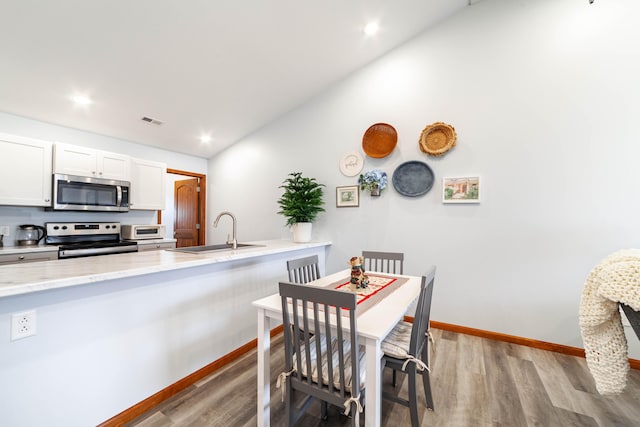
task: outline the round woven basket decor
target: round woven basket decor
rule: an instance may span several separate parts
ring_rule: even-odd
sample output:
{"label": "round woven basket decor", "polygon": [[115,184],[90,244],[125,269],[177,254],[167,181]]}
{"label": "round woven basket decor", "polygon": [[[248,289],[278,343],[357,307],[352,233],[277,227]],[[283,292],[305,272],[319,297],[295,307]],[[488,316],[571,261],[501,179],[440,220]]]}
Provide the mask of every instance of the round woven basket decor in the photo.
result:
{"label": "round woven basket decor", "polygon": [[419,143],[421,151],[433,156],[441,156],[455,146],[457,137],[455,130],[452,126],[442,122],[436,122],[430,125],[429,125],[422,131]]}
{"label": "round woven basket decor", "polygon": [[385,123],[376,123],[368,128],[364,134],[362,144],[363,150],[369,157],[376,158],[382,158],[388,156],[394,149],[397,143],[397,133],[394,127]]}

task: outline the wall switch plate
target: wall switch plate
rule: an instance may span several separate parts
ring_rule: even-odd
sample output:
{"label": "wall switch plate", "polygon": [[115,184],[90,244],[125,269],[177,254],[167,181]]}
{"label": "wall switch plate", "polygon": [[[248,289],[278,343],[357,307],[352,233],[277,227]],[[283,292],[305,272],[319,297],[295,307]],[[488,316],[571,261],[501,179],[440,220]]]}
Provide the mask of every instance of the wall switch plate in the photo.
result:
{"label": "wall switch plate", "polygon": [[35,335],[36,333],[36,311],[33,310],[11,314],[11,341],[20,339]]}
{"label": "wall switch plate", "polygon": [[1,225],[0,228],[0,235],[9,236],[10,236],[10,227],[5,225]]}

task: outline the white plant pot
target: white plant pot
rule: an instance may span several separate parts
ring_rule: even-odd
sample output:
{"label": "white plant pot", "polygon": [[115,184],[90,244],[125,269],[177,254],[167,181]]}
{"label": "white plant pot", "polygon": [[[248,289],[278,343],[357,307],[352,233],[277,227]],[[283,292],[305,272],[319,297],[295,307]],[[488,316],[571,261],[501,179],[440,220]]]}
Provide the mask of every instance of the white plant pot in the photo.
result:
{"label": "white plant pot", "polygon": [[302,243],[311,241],[312,223],[308,222],[304,222],[302,223],[297,223],[292,226],[291,229],[293,233],[293,241],[297,243]]}

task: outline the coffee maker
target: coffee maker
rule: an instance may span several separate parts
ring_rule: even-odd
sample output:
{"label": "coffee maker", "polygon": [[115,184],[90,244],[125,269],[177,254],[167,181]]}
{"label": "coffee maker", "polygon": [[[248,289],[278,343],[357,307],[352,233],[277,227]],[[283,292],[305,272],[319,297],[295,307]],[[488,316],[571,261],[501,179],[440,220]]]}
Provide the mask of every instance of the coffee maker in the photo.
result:
{"label": "coffee maker", "polygon": [[19,225],[18,229],[17,240],[18,246],[29,246],[38,245],[41,240],[45,237],[46,232],[44,227],[36,225],[30,224]]}

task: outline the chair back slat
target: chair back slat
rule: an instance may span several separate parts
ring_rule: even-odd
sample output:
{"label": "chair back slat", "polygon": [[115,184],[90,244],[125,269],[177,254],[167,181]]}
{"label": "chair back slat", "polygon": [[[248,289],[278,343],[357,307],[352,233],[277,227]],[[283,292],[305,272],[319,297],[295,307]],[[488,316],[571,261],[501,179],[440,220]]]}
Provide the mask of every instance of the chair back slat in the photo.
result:
{"label": "chair back slat", "polygon": [[[314,336],[316,344],[316,353],[315,357],[316,365],[316,369],[318,381],[322,381],[323,376],[322,351],[322,338],[320,334],[315,333]],[[317,302],[313,302],[314,330],[316,331],[320,330],[321,324],[319,318],[319,305]],[[330,337],[326,337],[326,343],[330,342]],[[311,378],[310,373],[307,377]],[[326,309],[326,306],[323,308]],[[307,315],[307,313],[304,314]]]}
{"label": "chair back slat", "polygon": [[361,251],[364,258],[364,267],[365,271],[373,271],[392,274],[403,274],[404,253],[393,252],[365,251]]}
{"label": "chair back slat", "polygon": [[409,349],[409,353],[413,355],[420,354],[425,343],[428,338],[426,334],[429,328],[430,314],[433,289],[435,274],[435,267],[432,266],[422,277],[421,290],[417,304],[414,320],[411,333],[411,337]]}
{"label": "chair back slat", "polygon": [[[360,351],[357,338],[356,303],[356,294],[354,293],[281,282],[279,286],[282,301],[285,338],[285,367],[287,372],[295,370],[290,379],[293,388],[300,383],[305,384],[305,392],[331,394],[337,403],[343,402],[349,394],[360,395],[360,380],[359,373]],[[349,388],[345,368],[348,359],[351,369],[351,387]],[[304,334],[294,334],[300,326],[304,329]],[[312,335],[308,331],[311,324],[316,332]],[[332,347],[337,356],[335,362]]]}
{"label": "chair back slat", "polygon": [[303,284],[320,278],[318,255],[314,255],[298,259],[287,261],[287,267],[289,278],[289,282]]}

